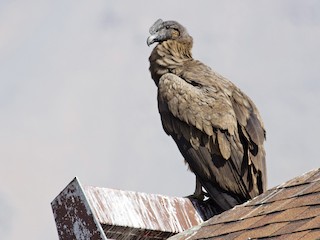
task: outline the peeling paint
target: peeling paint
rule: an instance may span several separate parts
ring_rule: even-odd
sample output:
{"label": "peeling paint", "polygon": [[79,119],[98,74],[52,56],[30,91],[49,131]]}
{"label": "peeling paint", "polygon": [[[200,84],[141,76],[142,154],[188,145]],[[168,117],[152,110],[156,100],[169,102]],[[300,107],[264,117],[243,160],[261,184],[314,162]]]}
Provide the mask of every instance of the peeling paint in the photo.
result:
{"label": "peeling paint", "polygon": [[197,213],[189,199],[173,197],[169,197],[161,195],[141,193],[104,188],[91,187],[89,186],[85,188],[86,195],[92,210],[102,224],[113,226],[127,226],[128,228],[141,229],[153,231],[170,232],[173,234],[181,232],[202,222],[201,216]]}
{"label": "peeling paint", "polygon": [[84,193],[80,184],[77,178],[75,178],[54,200],[51,204],[56,222],[57,229],[60,240],[68,240],[72,239],[81,240],[93,239],[100,240],[105,240],[107,239],[101,227],[90,210],[90,207],[87,202]]}
{"label": "peeling paint", "polygon": [[91,239],[104,240],[108,238],[112,239],[137,240],[166,239],[176,234],[184,231],[203,222],[202,218],[195,207],[193,202],[186,198],[170,197],[161,195],[141,193],[104,188],[93,187],[89,186],[82,188],[77,178],[75,178],[55,199],[52,203],[52,207],[60,239],[78,239],[76,240]]}

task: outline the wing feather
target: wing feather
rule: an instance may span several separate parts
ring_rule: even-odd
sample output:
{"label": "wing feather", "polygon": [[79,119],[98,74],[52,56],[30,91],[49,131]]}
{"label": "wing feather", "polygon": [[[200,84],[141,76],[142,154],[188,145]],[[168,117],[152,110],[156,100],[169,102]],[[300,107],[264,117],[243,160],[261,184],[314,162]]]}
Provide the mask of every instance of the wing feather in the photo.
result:
{"label": "wing feather", "polygon": [[[160,78],[158,88],[158,101],[166,103],[170,112],[176,117],[182,121],[197,127],[199,130],[203,130],[203,125],[209,122],[211,123],[212,127],[219,129],[227,130],[231,135],[236,131],[237,125],[236,117],[231,104],[228,105],[225,101],[225,96],[222,94],[217,97],[210,96],[210,89],[203,90],[195,87],[185,81],[181,78],[171,73],[167,73]],[[184,102],[187,101],[187,104]]]}
{"label": "wing feather", "polygon": [[226,134],[221,132],[221,130],[218,130],[217,133],[219,147],[222,157],[227,160],[230,158],[231,154],[231,148],[230,143],[226,136]]}
{"label": "wing feather", "polygon": [[[262,145],[264,138],[264,133],[263,124],[260,120],[260,116],[256,117],[255,108],[252,102],[235,87],[228,82],[223,82],[228,86],[221,86],[229,88],[225,93],[218,86],[208,87],[194,86],[187,81],[174,74],[167,73],[160,78],[158,86],[158,93],[159,111],[161,115],[163,126],[167,134],[171,135],[177,144],[182,154],[188,163],[192,171],[194,172],[208,192],[223,192],[221,196],[226,201],[230,201],[230,198],[236,199],[239,203],[260,193],[265,187],[258,189],[253,187],[257,181],[264,182],[266,179],[258,180],[256,172],[265,173],[265,163],[261,161],[264,151]],[[258,154],[254,155],[254,146],[258,146],[262,149]]]}

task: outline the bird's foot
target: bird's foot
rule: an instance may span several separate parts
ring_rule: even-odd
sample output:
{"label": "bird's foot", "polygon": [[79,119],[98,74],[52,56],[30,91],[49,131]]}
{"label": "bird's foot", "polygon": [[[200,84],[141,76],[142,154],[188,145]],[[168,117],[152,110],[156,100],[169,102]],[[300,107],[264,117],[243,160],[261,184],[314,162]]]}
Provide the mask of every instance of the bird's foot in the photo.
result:
{"label": "bird's foot", "polygon": [[204,199],[208,197],[208,194],[207,193],[202,191],[203,192],[199,193],[195,192],[196,193],[186,196],[184,197],[186,198],[199,200],[197,201],[204,201]]}

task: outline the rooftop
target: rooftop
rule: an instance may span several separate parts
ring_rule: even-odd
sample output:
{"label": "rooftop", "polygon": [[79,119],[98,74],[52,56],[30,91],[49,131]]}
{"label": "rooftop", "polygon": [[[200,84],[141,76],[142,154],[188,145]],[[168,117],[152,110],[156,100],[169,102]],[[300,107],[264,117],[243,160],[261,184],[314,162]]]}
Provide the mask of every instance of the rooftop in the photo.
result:
{"label": "rooftop", "polygon": [[190,240],[199,239],[263,239],[269,238],[276,239],[320,239],[320,169],[316,169],[271,189],[251,200],[241,205],[239,205],[221,214],[217,215],[206,221],[181,233],[169,238],[171,240],[180,239],[178,240],[186,239]]}
{"label": "rooftop", "polygon": [[[159,239],[181,240],[186,239],[190,240],[199,239],[234,239],[238,240],[249,239],[320,239],[320,169],[316,169],[269,190],[253,199],[215,216],[214,209],[202,202],[195,202],[187,198],[172,197],[89,186],[82,186],[76,177],[52,202],[52,207],[57,227],[60,240],[79,239],[94,239],[99,240],[114,239],[137,240]],[[203,221],[213,215],[209,220]]]}

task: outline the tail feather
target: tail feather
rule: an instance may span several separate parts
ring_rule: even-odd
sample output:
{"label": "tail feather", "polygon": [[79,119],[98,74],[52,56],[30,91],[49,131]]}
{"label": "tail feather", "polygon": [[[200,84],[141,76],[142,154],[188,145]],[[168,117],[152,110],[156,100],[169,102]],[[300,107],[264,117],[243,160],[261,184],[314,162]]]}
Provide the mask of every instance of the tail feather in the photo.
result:
{"label": "tail feather", "polygon": [[245,201],[238,198],[240,197],[234,196],[233,196],[229,193],[217,188],[216,186],[211,183],[213,182],[202,182],[203,187],[204,187],[212,201],[215,203],[216,207],[221,209],[221,211],[225,211],[229,209],[230,209],[236,205],[240,204],[244,202]]}

